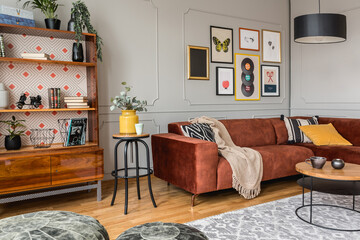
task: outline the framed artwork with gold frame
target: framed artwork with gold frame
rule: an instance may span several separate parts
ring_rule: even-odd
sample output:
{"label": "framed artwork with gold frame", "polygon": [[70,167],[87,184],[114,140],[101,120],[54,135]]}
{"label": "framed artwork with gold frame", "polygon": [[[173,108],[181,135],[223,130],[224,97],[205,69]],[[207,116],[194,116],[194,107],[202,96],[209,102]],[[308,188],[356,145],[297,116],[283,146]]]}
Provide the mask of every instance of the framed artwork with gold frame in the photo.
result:
{"label": "framed artwork with gold frame", "polygon": [[209,80],[209,48],[207,47],[193,46],[188,45],[188,79],[191,80]]}
{"label": "framed artwork with gold frame", "polygon": [[264,62],[277,63],[281,63],[281,32],[277,31],[262,29],[262,61]]}
{"label": "framed artwork with gold frame", "polygon": [[261,84],[260,79],[260,55],[245,54],[235,53],[235,100],[240,101],[256,101],[260,100],[260,92],[261,94],[260,88]]}

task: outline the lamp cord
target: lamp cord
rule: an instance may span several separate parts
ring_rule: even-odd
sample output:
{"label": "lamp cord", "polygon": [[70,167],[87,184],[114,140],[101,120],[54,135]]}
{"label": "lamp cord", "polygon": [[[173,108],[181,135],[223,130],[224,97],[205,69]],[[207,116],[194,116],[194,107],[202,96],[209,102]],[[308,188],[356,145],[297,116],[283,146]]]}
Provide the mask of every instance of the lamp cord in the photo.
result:
{"label": "lamp cord", "polygon": [[320,10],[320,0],[318,1],[319,5],[319,15],[321,13]]}

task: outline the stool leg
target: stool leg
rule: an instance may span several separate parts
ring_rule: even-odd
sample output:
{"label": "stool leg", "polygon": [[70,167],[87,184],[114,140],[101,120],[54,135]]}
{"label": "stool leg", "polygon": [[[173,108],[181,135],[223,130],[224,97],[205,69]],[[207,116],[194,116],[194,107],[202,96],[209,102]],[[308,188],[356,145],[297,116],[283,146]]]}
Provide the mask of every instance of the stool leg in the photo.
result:
{"label": "stool leg", "polygon": [[118,147],[121,142],[124,142],[121,140],[115,144],[114,151],[114,179],[115,177],[114,188],[113,197],[111,203],[111,207],[112,205],[113,207],[116,196],[117,191],[118,177],[117,179],[118,173],[118,157],[117,159],[118,153]]}
{"label": "stool leg", "polygon": [[124,152],[124,162],[125,178],[125,205],[124,212],[125,216],[127,214],[128,204],[128,174],[127,153],[129,143],[131,143],[131,141],[127,141],[125,145]]}
{"label": "stool leg", "polygon": [[136,140],[135,142],[135,148],[136,164],[136,173],[137,189],[138,199],[141,199],[140,191],[139,176],[139,159],[138,144]]}
{"label": "stool leg", "polygon": [[147,144],[142,140],[138,140],[141,142],[142,142],[146,149],[147,168],[148,178],[148,184],[150,196],[154,207],[156,208],[157,206],[155,202],[154,197],[152,191],[151,181],[151,177],[150,172],[151,174],[150,167],[150,161],[149,148]]}

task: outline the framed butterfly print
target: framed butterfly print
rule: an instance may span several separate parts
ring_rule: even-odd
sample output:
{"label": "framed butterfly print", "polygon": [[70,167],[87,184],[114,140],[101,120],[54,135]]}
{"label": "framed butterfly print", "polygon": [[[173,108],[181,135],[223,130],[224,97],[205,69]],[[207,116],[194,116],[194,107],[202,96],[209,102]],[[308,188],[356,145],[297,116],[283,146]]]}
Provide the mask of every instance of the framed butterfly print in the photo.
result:
{"label": "framed butterfly print", "polygon": [[277,31],[267,30],[262,29],[262,58],[263,62],[280,63],[281,63],[281,32]]}
{"label": "framed butterfly print", "polygon": [[216,67],[216,95],[234,95],[234,68],[220,67]]}
{"label": "framed butterfly print", "polygon": [[239,28],[239,48],[242,50],[260,51],[260,31],[258,30],[243,28]]}
{"label": "framed butterfly print", "polygon": [[233,62],[233,29],[229,28],[218,27],[214,26],[210,26],[210,40],[211,48],[210,46],[211,52],[211,62],[214,63],[225,63],[232,64]]}
{"label": "framed butterfly print", "polygon": [[266,97],[279,97],[280,95],[280,66],[261,65],[261,82],[262,86],[261,91],[261,96]]}

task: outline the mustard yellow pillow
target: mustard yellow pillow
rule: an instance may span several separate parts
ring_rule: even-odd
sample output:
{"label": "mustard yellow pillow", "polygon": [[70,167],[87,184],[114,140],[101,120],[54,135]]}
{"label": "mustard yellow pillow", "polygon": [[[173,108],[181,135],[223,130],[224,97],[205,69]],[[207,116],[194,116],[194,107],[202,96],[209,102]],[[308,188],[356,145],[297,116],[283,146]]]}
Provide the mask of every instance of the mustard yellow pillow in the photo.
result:
{"label": "mustard yellow pillow", "polygon": [[329,124],[310,125],[304,126],[299,126],[299,127],[304,133],[314,144],[318,146],[325,145],[352,145],[352,144],[340,135],[331,123]]}

